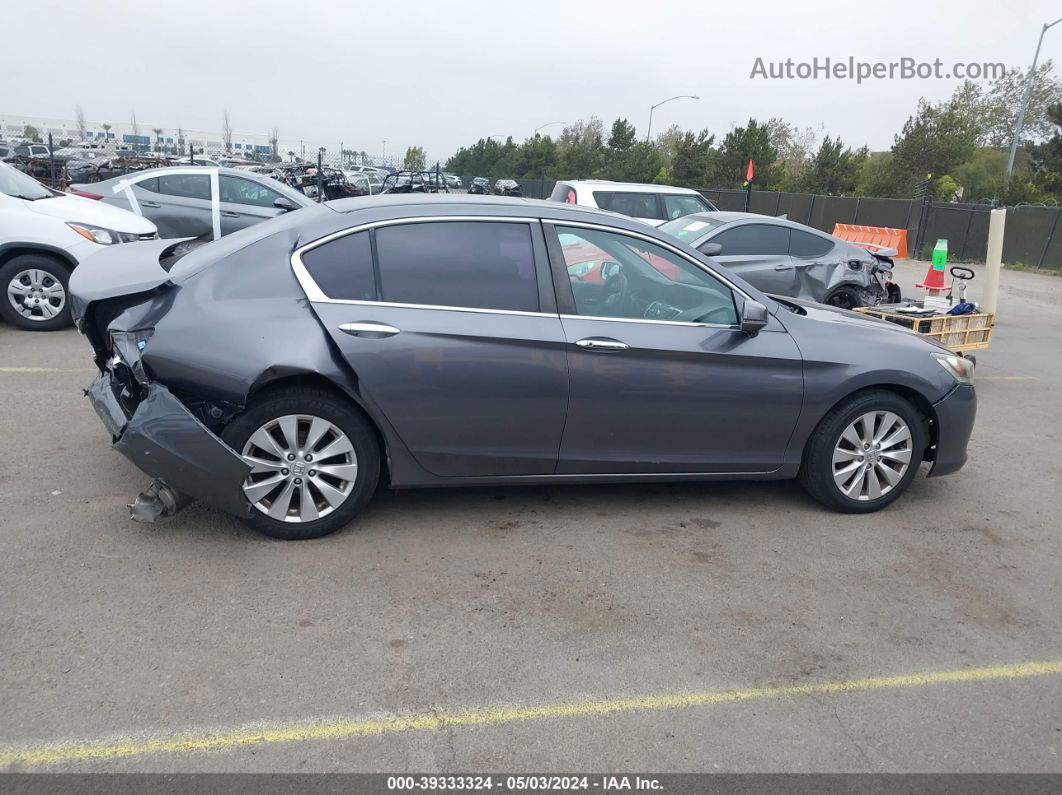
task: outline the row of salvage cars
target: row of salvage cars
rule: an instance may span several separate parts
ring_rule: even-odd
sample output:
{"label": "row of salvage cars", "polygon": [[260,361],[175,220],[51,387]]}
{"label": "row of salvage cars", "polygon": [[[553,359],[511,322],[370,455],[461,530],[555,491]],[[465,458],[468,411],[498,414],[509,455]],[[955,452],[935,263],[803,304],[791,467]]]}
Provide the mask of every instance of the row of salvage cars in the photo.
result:
{"label": "row of salvage cars", "polygon": [[[0,305],[0,316],[22,329],[51,331],[71,324],[66,288],[71,270],[87,257],[109,246],[156,237],[175,240],[174,249],[179,252],[315,203],[300,183],[317,177],[299,168],[280,166],[292,175],[291,182],[250,170],[196,166],[178,166],[142,170],[98,182],[72,185],[68,193],[54,190],[0,162],[0,280],[7,297]],[[661,209],[691,213],[665,221],[641,219],[690,244],[764,292],[807,299],[845,308],[900,300],[899,289],[891,282],[892,251],[870,251],[786,219],[743,213],[720,212],[695,192],[684,189],[602,182],[563,183],[551,198],[573,204],[575,186],[589,185],[595,190],[582,190],[579,204],[605,207],[604,195],[646,200],[644,191],[670,191],[668,203],[659,198]],[[428,172],[397,172],[382,181],[385,193],[430,193]],[[585,260],[577,265],[581,280],[603,282],[618,263],[587,247]]]}

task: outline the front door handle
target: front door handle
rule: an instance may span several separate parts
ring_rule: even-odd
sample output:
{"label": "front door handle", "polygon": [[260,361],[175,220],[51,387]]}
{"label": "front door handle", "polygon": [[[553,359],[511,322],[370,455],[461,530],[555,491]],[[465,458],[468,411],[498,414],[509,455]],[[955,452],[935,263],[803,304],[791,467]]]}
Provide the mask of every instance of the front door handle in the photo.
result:
{"label": "front door handle", "polygon": [[149,201],[140,201],[138,202],[141,207],[156,208],[160,208],[161,204],[157,202]]}
{"label": "front door handle", "polygon": [[371,338],[384,338],[393,336],[400,333],[400,329],[390,325],[378,322],[370,321],[361,321],[341,324],[338,328],[345,333],[358,337]]}
{"label": "front door handle", "polygon": [[225,217],[236,218],[240,217],[242,215],[238,212],[230,211],[220,211],[220,215]]}
{"label": "front door handle", "polygon": [[791,263],[778,263],[774,268],[774,270],[779,271],[793,269],[794,265]]}
{"label": "front door handle", "polygon": [[627,344],[621,341],[610,338],[602,337],[592,337],[579,340],[575,342],[576,345],[585,349],[604,352],[615,352],[629,349]]}

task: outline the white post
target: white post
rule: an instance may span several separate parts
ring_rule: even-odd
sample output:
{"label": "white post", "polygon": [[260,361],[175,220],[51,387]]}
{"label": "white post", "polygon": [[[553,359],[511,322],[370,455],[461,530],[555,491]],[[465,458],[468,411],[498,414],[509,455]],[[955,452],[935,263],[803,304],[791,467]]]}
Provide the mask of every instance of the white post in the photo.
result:
{"label": "white post", "polygon": [[986,263],[985,285],[982,293],[981,310],[985,312],[996,313],[999,287],[1006,212],[1006,208],[991,209],[989,226]]}

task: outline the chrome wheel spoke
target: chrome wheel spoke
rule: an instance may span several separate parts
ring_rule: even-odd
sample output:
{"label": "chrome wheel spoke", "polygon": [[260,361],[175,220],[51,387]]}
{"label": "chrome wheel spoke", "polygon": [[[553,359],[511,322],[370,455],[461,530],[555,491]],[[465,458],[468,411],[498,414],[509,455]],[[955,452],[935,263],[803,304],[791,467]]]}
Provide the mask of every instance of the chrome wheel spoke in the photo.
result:
{"label": "chrome wheel spoke", "polygon": [[335,508],[345,500],[347,495],[342,491],[322,480],[315,477],[314,482],[315,487],[321,492],[322,496],[331,507]]}
{"label": "chrome wheel spoke", "polygon": [[16,280],[11,282],[8,287],[8,293],[11,295],[24,296],[30,293],[31,288],[29,286],[21,284],[21,282]]}
{"label": "chrome wheel spoke", "polygon": [[836,447],[833,456],[833,463],[835,464],[849,462],[858,459],[862,454],[859,450],[848,450],[841,447]]}
{"label": "chrome wheel spoke", "polygon": [[244,488],[244,492],[250,502],[256,503],[263,499],[271,492],[275,490],[278,485],[285,482],[288,479],[278,473],[275,477],[263,479],[249,484],[245,484]]}
{"label": "chrome wheel spoke", "polygon": [[911,439],[910,429],[904,424],[888,436],[882,439],[880,443],[882,448],[886,449]]}
{"label": "chrome wheel spoke", "polygon": [[884,464],[879,462],[874,469],[882,475],[883,475],[889,487],[895,486],[901,480],[901,473]]}
{"label": "chrome wheel spoke", "polygon": [[304,522],[316,520],[320,517],[315,503],[315,499],[311,493],[308,481],[304,480],[299,487],[300,495],[300,502],[299,519]]}
{"label": "chrome wheel spoke", "polygon": [[318,466],[315,470],[320,474],[325,474],[344,481],[352,482],[356,479],[358,468],[357,464],[327,464]]}
{"label": "chrome wheel spoke", "polygon": [[876,473],[876,467],[871,467],[866,470],[867,494],[869,499],[878,499],[882,494],[881,485]]}
{"label": "chrome wheel spoke", "polygon": [[288,479],[283,488],[273,501],[267,512],[270,517],[283,521],[287,519],[291,503],[296,487],[294,480]]}
{"label": "chrome wheel spoke", "polygon": [[281,470],[285,466],[284,462],[268,460],[253,456],[246,455],[242,458],[253,466],[249,474],[261,474],[269,472],[273,472],[279,474]]}
{"label": "chrome wheel spoke", "polygon": [[334,439],[324,448],[316,453],[315,456],[318,460],[324,461],[342,454],[353,453],[353,447],[346,435],[341,435]]}
{"label": "chrome wheel spoke", "polygon": [[310,425],[306,440],[304,449],[308,452],[313,452],[323,436],[327,433],[331,426],[328,422],[320,418],[314,417]]}
{"label": "chrome wheel spoke", "polygon": [[285,452],[268,431],[264,427],[257,430],[252,436],[249,441],[256,447],[267,452],[274,454],[281,459],[285,457]]}
{"label": "chrome wheel spoke", "polygon": [[289,453],[293,453],[297,451],[299,447],[298,442],[298,417],[291,415],[279,418],[278,424],[284,439],[285,452]]}
{"label": "chrome wheel spoke", "polygon": [[908,464],[911,460],[911,451],[906,449],[899,449],[895,450],[882,450],[879,457],[902,464]]}

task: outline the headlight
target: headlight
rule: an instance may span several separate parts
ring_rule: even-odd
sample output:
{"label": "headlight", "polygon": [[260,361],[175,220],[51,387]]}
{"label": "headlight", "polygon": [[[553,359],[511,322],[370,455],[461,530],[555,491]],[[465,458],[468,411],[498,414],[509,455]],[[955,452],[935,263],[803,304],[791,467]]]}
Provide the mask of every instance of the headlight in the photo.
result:
{"label": "headlight", "polygon": [[975,366],[973,362],[961,356],[952,354],[938,353],[935,352],[931,354],[936,361],[955,378],[958,383],[965,384],[972,384],[974,374]]}
{"label": "headlight", "polygon": [[110,245],[118,243],[133,242],[155,238],[157,234],[143,235],[132,233],[125,233],[86,224],[68,223],[68,226],[84,238],[101,245]]}

